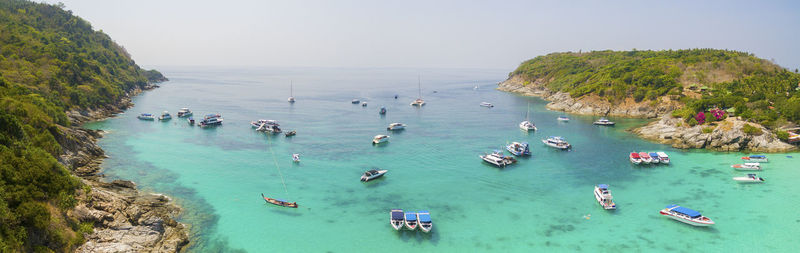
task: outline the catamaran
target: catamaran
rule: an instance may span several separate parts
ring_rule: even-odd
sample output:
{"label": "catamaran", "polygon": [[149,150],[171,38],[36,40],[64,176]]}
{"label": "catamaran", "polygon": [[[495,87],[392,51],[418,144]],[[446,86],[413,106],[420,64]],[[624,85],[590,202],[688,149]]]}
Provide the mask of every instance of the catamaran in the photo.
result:
{"label": "catamaran", "polygon": [[422,99],[421,92],[421,79],[422,78],[418,77],[418,98],[410,104],[412,105],[410,106],[417,106],[421,107],[421,106],[425,105],[425,101]]}
{"label": "catamaran", "polygon": [[668,206],[660,211],[661,215],[667,216],[678,221],[695,226],[710,226],[716,224],[711,219],[701,215],[698,211],[672,204]]}
{"label": "catamaran", "polygon": [[612,199],[613,198],[611,194],[607,184],[599,184],[595,186],[594,193],[595,197],[598,202],[604,209],[608,210],[612,209],[616,209],[616,206]]}
{"label": "catamaran", "polygon": [[533,130],[536,131],[537,129],[537,128],[534,123],[530,121],[529,116],[529,110],[530,108],[528,103],[528,106],[525,120],[519,124],[520,129],[527,131]]}

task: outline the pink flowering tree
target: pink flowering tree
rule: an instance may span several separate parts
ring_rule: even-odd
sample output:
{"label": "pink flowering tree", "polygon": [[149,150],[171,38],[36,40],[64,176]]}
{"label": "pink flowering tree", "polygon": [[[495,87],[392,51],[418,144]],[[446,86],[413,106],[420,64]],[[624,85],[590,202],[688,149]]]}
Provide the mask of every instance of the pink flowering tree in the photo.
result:
{"label": "pink flowering tree", "polygon": [[697,112],[699,113],[695,116],[695,120],[700,124],[703,124],[705,121],[706,117],[704,113],[702,112]]}
{"label": "pink flowering tree", "polygon": [[718,109],[713,109],[710,111],[714,117],[718,120],[719,120],[723,119],[725,115],[725,111]]}

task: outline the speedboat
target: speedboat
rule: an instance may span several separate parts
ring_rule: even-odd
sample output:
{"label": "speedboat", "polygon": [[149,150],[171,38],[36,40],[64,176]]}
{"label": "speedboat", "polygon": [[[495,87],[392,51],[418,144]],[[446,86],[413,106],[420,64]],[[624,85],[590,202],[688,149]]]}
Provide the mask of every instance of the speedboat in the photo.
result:
{"label": "speedboat", "polygon": [[392,131],[397,130],[401,130],[405,129],[406,125],[402,123],[391,123],[387,128],[387,130]]}
{"label": "speedboat", "polygon": [[366,107],[367,106],[367,102],[362,102],[361,105],[362,107]]}
{"label": "speedboat", "polygon": [[223,121],[221,115],[217,114],[209,114],[204,117],[204,118],[199,124],[199,126],[204,127],[208,127],[221,125]]}
{"label": "speedboat", "polygon": [[556,119],[559,121],[569,121],[570,119],[568,117],[564,116],[560,116]]}
{"label": "speedboat", "polygon": [[360,180],[364,182],[367,182],[374,179],[381,177],[386,173],[389,171],[387,170],[379,170],[376,168],[377,169],[372,169],[367,171],[363,173]]}
{"label": "speedboat", "polygon": [[715,224],[711,219],[701,215],[698,211],[683,207],[674,204],[668,206],[660,211],[660,214],[690,225],[697,226],[710,226]]}
{"label": "speedboat", "polygon": [[668,155],[666,153],[662,152],[656,152],[656,155],[657,153],[659,159],[662,164],[669,164],[670,160]]}
{"label": "speedboat", "polygon": [[759,177],[755,174],[747,174],[747,176],[743,177],[734,177],[733,180],[744,183],[761,183],[765,181],[763,178]]}
{"label": "speedboat", "polygon": [[600,184],[596,185],[594,190],[594,194],[597,200],[602,207],[607,210],[614,209],[616,209],[616,206],[612,199],[613,198],[611,194],[607,184]]}
{"label": "speedboat", "polygon": [[408,212],[404,214],[404,219],[405,227],[410,230],[414,230],[416,229],[418,224],[417,219],[417,214],[412,212]]}
{"label": "speedboat", "polygon": [[388,142],[388,140],[390,136],[386,135],[376,135],[373,139],[372,143],[374,144],[372,145]]}
{"label": "speedboat", "polygon": [[519,125],[520,129],[528,131],[532,130],[536,131],[537,129],[537,128],[534,123],[527,120],[522,122]]}
{"label": "speedboat", "polygon": [[648,164],[650,164],[652,161],[652,159],[647,152],[639,152],[639,155],[643,163]]}
{"label": "speedboat", "polygon": [[251,126],[255,128],[258,131],[274,133],[281,133],[282,131],[279,126],[281,125],[276,121],[274,120],[267,120],[261,119],[256,121],[251,122]]}
{"label": "speedboat", "polygon": [[350,102],[353,104],[360,104],[360,100],[358,99],[354,99]]}
{"label": "speedboat", "polygon": [[510,156],[507,156],[503,155],[501,151],[495,149],[494,153],[481,155],[482,156],[478,156],[485,161],[498,167],[504,167],[508,165],[510,165],[516,162],[516,161],[517,160]]}
{"label": "speedboat", "polygon": [[419,227],[421,231],[427,233],[431,231],[433,224],[430,215],[429,211],[418,211],[417,215],[419,223]]}
{"label": "speedboat", "polygon": [[488,102],[482,102],[481,101],[480,106],[484,107],[488,107],[489,108],[493,107],[493,104],[492,104]]}
{"label": "speedboat", "polygon": [[187,117],[192,115],[194,113],[188,108],[182,108],[177,112],[177,116],[180,117]]}
{"label": "speedboat", "polygon": [[147,113],[141,113],[137,118],[141,120],[151,120],[151,121],[155,119],[155,116],[153,114]]}
{"label": "speedboat", "polygon": [[300,155],[298,154],[293,154],[292,157],[293,162],[300,162]]}
{"label": "speedboat", "polygon": [[643,161],[642,160],[638,153],[635,152],[631,152],[629,156],[629,160],[634,164],[639,164]]}
{"label": "speedboat", "polygon": [[195,123],[195,119],[194,121],[193,117],[189,117],[187,120],[188,123],[193,126]]}
{"label": "speedboat", "polygon": [[609,121],[608,119],[604,118],[600,118],[600,119],[592,123],[595,125],[600,125],[611,126],[615,125],[615,122]]}
{"label": "speedboat", "polygon": [[159,121],[167,121],[172,119],[172,116],[167,112],[169,111],[165,111],[158,117]]}
{"label": "speedboat", "polygon": [[296,135],[296,131],[295,130],[291,130],[291,131],[285,133],[286,138],[287,137],[291,137]]}
{"label": "speedboat", "polygon": [[529,149],[529,146],[527,142],[521,142],[523,143],[517,142],[513,142],[505,147],[511,153],[516,156],[527,156],[531,155],[531,153]]}
{"label": "speedboat", "polygon": [[660,159],[657,153],[655,152],[652,152],[648,153],[648,154],[652,160],[652,162],[650,163],[656,164],[660,162]]}
{"label": "speedboat", "polygon": [[764,163],[768,162],[768,159],[763,155],[752,155],[748,157],[742,157],[742,161],[743,160],[751,162],[759,162]]}
{"label": "speedboat", "polygon": [[380,109],[379,114],[384,115],[385,115],[387,111],[385,107],[383,105]]}
{"label": "speedboat", "polygon": [[421,98],[419,98],[417,99],[410,104],[410,105],[415,106],[421,106],[425,105],[425,101]]}
{"label": "speedboat", "polygon": [[737,164],[730,166],[733,168],[737,170],[762,170],[760,163],[745,163],[743,164]]}
{"label": "speedboat", "polygon": [[398,231],[403,228],[404,222],[404,214],[402,209],[392,209],[390,213],[390,223],[394,229]]}
{"label": "speedboat", "polygon": [[557,136],[551,136],[547,138],[549,139],[543,139],[542,142],[546,145],[555,148],[565,150],[571,148],[571,145],[568,143],[566,141],[563,137]]}

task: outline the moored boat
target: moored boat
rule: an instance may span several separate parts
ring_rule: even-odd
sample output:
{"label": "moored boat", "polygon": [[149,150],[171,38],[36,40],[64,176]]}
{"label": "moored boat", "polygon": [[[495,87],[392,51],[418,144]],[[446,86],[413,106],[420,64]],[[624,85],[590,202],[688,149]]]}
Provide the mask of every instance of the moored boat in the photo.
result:
{"label": "moored boat", "polygon": [[183,107],[185,108],[181,108],[177,113],[177,116],[180,117],[187,117],[192,115],[193,113],[189,108]]}
{"label": "moored boat", "polygon": [[642,161],[641,158],[638,153],[634,152],[631,152],[629,156],[629,161],[630,159],[631,163],[639,165]]}
{"label": "moored boat", "polygon": [[566,116],[560,116],[556,119],[559,121],[569,121],[570,119]]}
{"label": "moored boat", "polygon": [[262,119],[255,121],[251,122],[251,126],[255,128],[256,128],[257,131],[275,133],[281,133],[280,125],[277,121],[273,120],[267,120]]}
{"label": "moored boat", "polygon": [[[421,92],[421,79],[422,78],[418,77],[418,98],[411,103],[410,105],[420,107],[425,105],[425,101],[422,99]],[[397,94],[395,97],[396,100],[397,96]]]}
{"label": "moored boat", "polygon": [[169,113],[168,111],[165,111],[159,116],[158,120],[161,121],[167,121],[172,119],[172,117]]}
{"label": "moored boat", "polygon": [[391,123],[386,129],[390,131],[401,130],[405,129],[406,125],[402,123]]}
{"label": "moored boat", "polygon": [[386,143],[390,137],[391,136],[385,135],[377,135],[373,138],[373,142],[372,140],[373,145],[377,144]]}
{"label": "moored boat", "polygon": [[189,117],[187,120],[187,121],[192,127],[195,123],[195,119],[194,121],[193,117]]}
{"label": "moored boat", "polygon": [[418,224],[417,219],[417,214],[412,212],[406,212],[404,215],[404,223],[406,228],[410,230],[414,230],[416,229]]}
{"label": "moored boat", "polygon": [[381,115],[385,115],[387,111],[385,107],[383,105],[380,109],[379,114]]}
{"label": "moored boat", "polygon": [[292,158],[293,162],[298,163],[296,162],[300,162],[300,155],[296,153],[292,155]]}
{"label": "moored boat", "polygon": [[222,124],[223,120],[220,114],[209,114],[205,116],[203,120],[198,123],[199,126],[204,127],[218,126]]}
{"label": "moored boat", "polygon": [[493,107],[493,104],[492,104],[488,102],[482,102],[481,101],[480,106],[484,107],[488,107],[489,108]]}
{"label": "moored boat", "polygon": [[354,99],[350,102],[353,104],[360,104],[360,100],[358,99]]}
{"label": "moored boat", "polygon": [[147,113],[142,113],[136,117],[141,120],[151,120],[149,121],[155,120],[155,116],[153,114]]}
{"label": "moored boat", "polygon": [[287,137],[291,137],[296,135],[296,131],[295,130],[291,130],[291,131],[285,133],[286,138]]}
{"label": "moored boat", "polygon": [[657,153],[655,152],[651,152],[648,154],[652,160],[651,164],[652,163],[655,164],[660,163],[660,159]]}
{"label": "moored boat", "polygon": [[555,148],[565,150],[571,148],[571,146],[563,137],[557,136],[551,136],[546,139],[543,139],[542,142],[546,145]]}
{"label": "moored boat", "polygon": [[269,197],[264,196],[263,192],[262,194],[261,194],[264,200],[268,203],[281,206],[293,208],[297,208],[298,206],[296,202],[291,202],[291,203],[285,200],[269,198]]}
{"label": "moored boat", "polygon": [[757,162],[764,163],[768,162],[768,159],[763,155],[753,155],[746,157],[742,157],[742,161],[743,160],[751,162]]}
{"label": "moored boat", "polygon": [[430,215],[429,211],[418,211],[417,215],[418,219],[419,227],[422,232],[427,233],[431,231],[432,229],[433,224]]}
{"label": "moored boat", "polygon": [[538,130],[534,123],[527,120],[522,122],[519,125],[520,129],[527,131],[534,130],[534,131]]}
{"label": "moored boat", "polygon": [[486,154],[479,156],[484,161],[494,165],[498,167],[505,167],[514,163],[518,161],[512,157],[503,155],[501,151],[497,150],[494,151],[494,152],[490,154]]}
{"label": "moored boat", "polygon": [[743,177],[734,177],[733,180],[744,183],[761,183],[765,181],[763,178],[759,177],[755,174],[747,174],[747,176]]}
{"label": "moored boat", "polygon": [[662,164],[669,164],[670,160],[668,155],[664,152],[656,152],[656,155],[657,153],[659,159]]}
{"label": "moored boat", "polygon": [[367,102],[362,102],[361,105],[362,107],[366,107],[368,105]]}
{"label": "moored boat", "polygon": [[387,170],[381,170],[378,168],[374,169],[371,169],[363,173],[360,180],[364,182],[367,182],[374,179],[381,177],[386,173],[389,171]]}
{"label": "moored boat", "polygon": [[762,169],[760,165],[760,163],[745,163],[743,164],[737,164],[730,166],[733,168],[737,170],[760,170]]}
{"label": "moored boat", "polygon": [[595,186],[594,193],[595,197],[598,202],[604,209],[608,210],[612,209],[616,209],[616,206],[612,199],[613,199],[607,184],[599,184]]}
{"label": "moored boat", "polygon": [[668,206],[660,211],[660,214],[664,215],[681,222],[695,226],[710,226],[716,224],[711,219],[701,215],[698,211],[672,204]]}
{"label": "moored boat", "polygon": [[404,225],[404,213],[402,209],[392,209],[390,212],[390,223],[393,228],[398,231],[402,229]]}
{"label": "moored boat", "polygon": [[641,159],[642,163],[647,164],[648,164],[652,162],[652,159],[647,152],[639,152],[639,155]]}
{"label": "moored boat", "polygon": [[296,101],[294,97],[293,96],[293,81],[290,81],[290,97],[288,97],[287,101],[290,103],[294,103]]}
{"label": "moored boat", "polygon": [[610,121],[607,119],[603,117],[598,120],[592,123],[595,125],[611,126],[615,125],[615,122]]}
{"label": "moored boat", "polygon": [[529,149],[529,146],[527,142],[521,142],[523,143],[517,142],[513,142],[505,147],[511,153],[516,156],[527,156],[531,155],[531,153]]}

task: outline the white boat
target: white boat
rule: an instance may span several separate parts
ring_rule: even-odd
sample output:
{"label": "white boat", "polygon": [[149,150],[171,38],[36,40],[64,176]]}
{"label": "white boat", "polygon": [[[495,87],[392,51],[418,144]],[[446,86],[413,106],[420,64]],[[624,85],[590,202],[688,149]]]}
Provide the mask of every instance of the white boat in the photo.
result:
{"label": "white boat", "polygon": [[432,229],[433,224],[430,215],[429,211],[418,211],[417,215],[418,219],[419,227],[422,232],[427,233],[431,231]]}
{"label": "white boat", "polygon": [[300,155],[298,154],[293,154],[292,157],[293,162],[300,162]]}
{"label": "white boat", "polygon": [[611,126],[615,125],[615,122],[609,121],[608,119],[604,118],[600,118],[600,119],[592,123],[595,125],[600,125]]}
{"label": "white boat", "polygon": [[290,81],[290,97],[286,100],[290,103],[294,103],[296,101],[294,97],[293,96],[293,83],[294,82]]}
{"label": "white boat", "polygon": [[748,157],[742,157],[742,161],[743,160],[750,162],[757,162],[764,163],[768,162],[768,159],[763,155],[752,155]]}
{"label": "white boat", "polygon": [[398,231],[402,229],[404,225],[404,214],[402,209],[392,209],[390,212],[390,223],[393,228]]}
{"label": "white boat", "polygon": [[389,171],[387,170],[372,169],[363,173],[360,180],[364,182],[367,182],[374,179],[381,177],[386,173]]}
{"label": "white boat", "polygon": [[422,99],[421,92],[421,78],[418,77],[418,98],[409,105],[413,106],[417,106],[420,107],[424,105],[425,105],[425,101]]}
{"label": "white boat", "polygon": [[660,214],[671,218],[681,222],[695,226],[710,226],[716,224],[711,219],[701,215],[700,213],[694,210],[676,205],[673,204],[668,206],[660,211]]}
{"label": "white boat", "polygon": [[528,106],[528,110],[526,114],[526,118],[525,121],[521,122],[519,125],[520,129],[527,131],[534,130],[534,131],[538,130],[534,123],[530,121],[529,116],[529,104]]}
{"label": "white boat", "polygon": [[612,199],[613,198],[611,194],[607,184],[599,184],[595,186],[594,193],[595,197],[598,202],[603,208],[607,210],[616,209],[616,206]]}
{"label": "white boat", "polygon": [[560,116],[556,119],[559,121],[569,121],[570,119],[568,117],[564,116]]}
{"label": "white boat", "polygon": [[187,117],[192,115],[194,113],[188,108],[182,108],[177,112],[177,116],[180,117]]}
{"label": "white boat", "polygon": [[274,120],[258,119],[260,120],[252,121],[251,122],[251,127],[255,129],[256,129],[260,127],[265,124],[270,125],[277,125],[279,126],[278,122]]}
{"label": "white boat", "polygon": [[401,130],[405,129],[406,125],[402,123],[391,123],[386,129],[390,131]]}
{"label": "white boat", "polygon": [[759,177],[755,174],[747,174],[747,176],[743,177],[734,177],[733,180],[744,183],[761,183],[765,181],[763,178]]}
{"label": "white boat", "polygon": [[652,161],[652,159],[647,152],[639,152],[639,155],[642,161],[642,163],[646,164],[650,164]]}
{"label": "white boat", "polygon": [[530,150],[529,149],[529,144],[526,142],[521,142],[523,143],[517,142],[513,142],[505,147],[511,153],[516,156],[530,156],[531,154]]}
{"label": "white boat", "polygon": [[388,142],[388,139],[391,137],[387,135],[376,135],[373,139],[372,143],[374,144],[378,144]]}
{"label": "white boat", "polygon": [[551,136],[546,139],[542,139],[542,142],[546,145],[555,148],[565,150],[571,148],[571,146],[563,137],[557,136]]}
{"label": "white boat", "polygon": [[762,170],[760,163],[745,163],[743,164],[737,164],[730,166],[733,168],[737,170]]}
{"label": "white boat", "polygon": [[651,159],[652,159],[651,163],[656,164],[660,163],[660,159],[657,153],[655,152],[652,152],[648,153],[648,154]]}
{"label": "white boat", "polygon": [[142,120],[155,120],[155,116],[153,114],[147,113],[142,113],[136,117],[139,119]]}
{"label": "white boat", "polygon": [[631,152],[629,156],[629,160],[632,161],[630,162],[637,165],[641,163],[642,162],[641,158],[638,153],[634,152]]}
{"label": "white boat", "polygon": [[493,107],[493,104],[492,104],[488,102],[482,102],[481,101],[480,106],[484,107],[488,107],[489,108]]}
{"label": "white boat", "polygon": [[204,128],[206,127],[217,126],[222,125],[223,120],[220,114],[209,114],[205,116],[204,115],[204,119],[198,123],[199,126]]}
{"label": "white boat", "polygon": [[497,150],[493,152],[495,153],[480,155],[482,156],[478,156],[485,161],[498,167],[505,167],[512,164],[516,162],[516,161],[517,160],[510,156],[507,156],[503,155],[501,151]]}
{"label": "white boat", "polygon": [[666,153],[662,152],[656,152],[657,155],[659,159],[662,164],[669,164],[670,160],[668,155]]}
{"label": "white boat", "polygon": [[417,219],[417,214],[412,212],[406,212],[408,213],[404,213],[404,222],[406,229],[413,230],[415,230],[416,229],[418,224]]}
{"label": "white boat", "polygon": [[161,121],[167,121],[172,119],[172,116],[167,112],[169,111],[165,111],[159,116],[158,120]]}
{"label": "white boat", "polygon": [[262,119],[255,121],[251,122],[251,126],[255,128],[256,128],[257,131],[273,133],[281,133],[282,131],[278,122],[274,120],[267,120]]}

